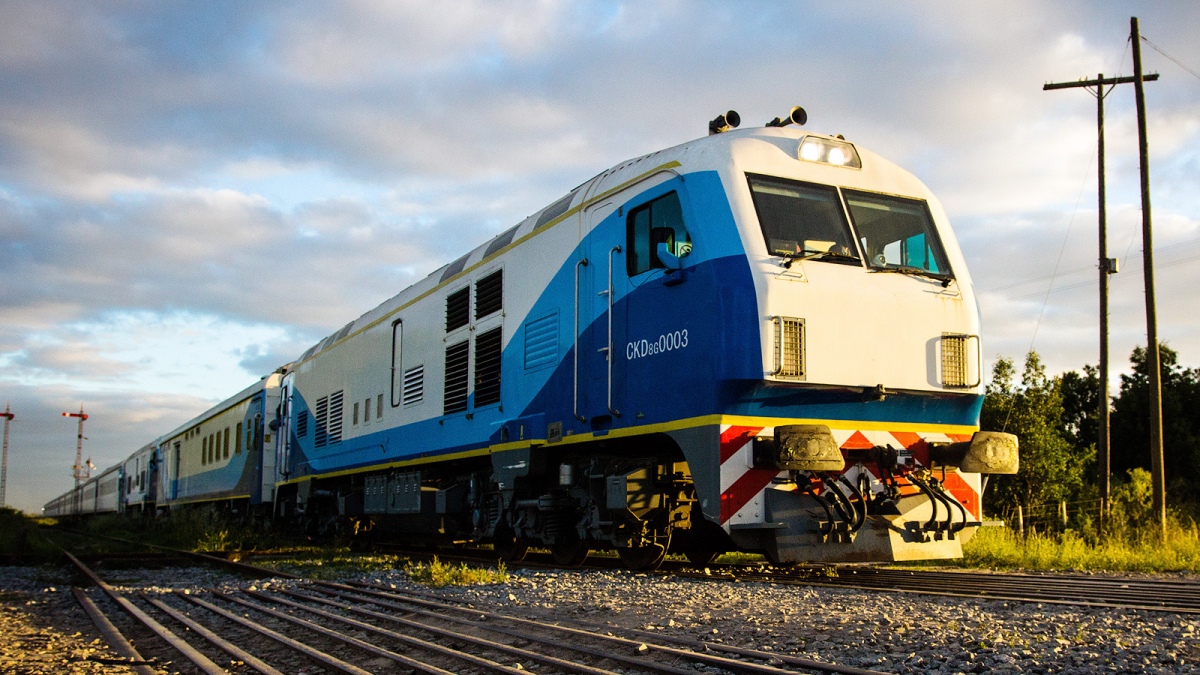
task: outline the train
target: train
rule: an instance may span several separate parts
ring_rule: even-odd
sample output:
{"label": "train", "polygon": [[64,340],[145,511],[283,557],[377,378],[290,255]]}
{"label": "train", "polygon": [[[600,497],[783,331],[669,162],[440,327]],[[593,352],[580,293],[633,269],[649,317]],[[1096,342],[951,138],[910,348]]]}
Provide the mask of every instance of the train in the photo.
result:
{"label": "train", "polygon": [[592,551],[614,550],[628,569],[654,569],[672,552],[700,565],[727,551],[759,552],[775,563],[900,561],[959,557],[964,543],[982,524],[982,495],[989,475],[1015,473],[1020,463],[1015,436],[978,428],[983,397],[980,316],[967,266],[941,203],[915,176],[846,137],[808,132],[802,107],[761,127],[742,128],[734,110],[709,122],[709,135],[615,165],[319,341],[294,360],[44,507],[50,517],[111,512],[155,514],[205,503],[319,537],[341,534],[362,542],[483,543],[504,560],[521,560],[530,547],[546,549],[560,565],[577,565]]}

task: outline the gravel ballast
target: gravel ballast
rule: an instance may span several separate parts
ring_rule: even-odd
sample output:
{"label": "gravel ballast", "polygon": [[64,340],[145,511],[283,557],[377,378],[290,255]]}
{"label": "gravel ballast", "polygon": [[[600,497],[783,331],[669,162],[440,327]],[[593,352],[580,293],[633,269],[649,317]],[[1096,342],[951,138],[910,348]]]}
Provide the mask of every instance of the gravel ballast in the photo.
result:
{"label": "gravel ballast", "polygon": [[[857,590],[685,579],[620,571],[556,571],[514,570],[507,583],[466,587],[431,588],[411,582],[403,571],[364,574],[354,579],[429,593],[502,613],[567,622],[588,622],[714,642],[895,673],[1200,673],[1200,617],[1165,613],[870,592]],[[0,673],[91,673],[124,671],[94,659],[114,658],[68,592],[74,577],[68,569],[0,567]],[[125,593],[142,590],[155,595],[176,587],[198,592],[213,586],[227,590],[288,587],[296,582],[244,580],[220,571],[191,568],[109,571],[103,576]]]}

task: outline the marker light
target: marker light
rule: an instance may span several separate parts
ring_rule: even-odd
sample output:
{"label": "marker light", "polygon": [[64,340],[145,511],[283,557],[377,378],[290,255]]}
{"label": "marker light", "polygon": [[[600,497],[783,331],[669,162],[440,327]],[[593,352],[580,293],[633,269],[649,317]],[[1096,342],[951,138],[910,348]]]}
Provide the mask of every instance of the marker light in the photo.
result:
{"label": "marker light", "polygon": [[825,163],[837,166],[853,168],[861,168],[861,160],[853,145],[844,141],[814,136],[808,136],[803,139],[799,149],[799,159],[806,161]]}

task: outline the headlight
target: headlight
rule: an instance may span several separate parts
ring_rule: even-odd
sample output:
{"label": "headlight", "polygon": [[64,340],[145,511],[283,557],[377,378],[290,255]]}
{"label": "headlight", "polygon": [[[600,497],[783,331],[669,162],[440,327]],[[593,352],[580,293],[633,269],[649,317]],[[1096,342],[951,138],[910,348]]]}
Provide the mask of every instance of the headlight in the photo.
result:
{"label": "headlight", "polygon": [[806,161],[825,163],[833,165],[854,168],[861,168],[861,160],[853,145],[845,141],[813,136],[808,136],[803,139],[799,148],[799,159]]}

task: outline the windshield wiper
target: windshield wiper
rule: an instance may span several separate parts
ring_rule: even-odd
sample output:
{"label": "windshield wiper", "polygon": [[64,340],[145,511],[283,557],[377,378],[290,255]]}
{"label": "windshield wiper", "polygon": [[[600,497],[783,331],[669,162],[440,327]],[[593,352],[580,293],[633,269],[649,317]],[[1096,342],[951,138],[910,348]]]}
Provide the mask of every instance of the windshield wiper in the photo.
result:
{"label": "windshield wiper", "polygon": [[831,251],[809,251],[788,256],[784,256],[783,267],[790,267],[795,261],[816,260],[825,260],[842,263],[846,263],[861,264],[861,259],[856,256],[838,253]]}
{"label": "windshield wiper", "polygon": [[914,276],[921,276],[939,281],[943,287],[947,287],[954,278],[948,275],[932,272],[926,269],[909,266],[902,266],[898,267],[872,267],[869,272],[878,273],[893,273]]}

